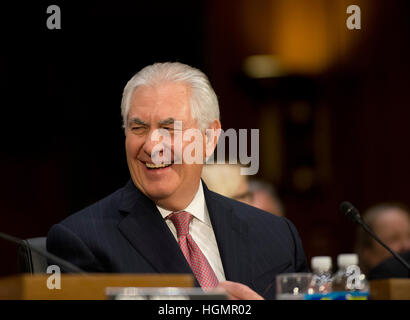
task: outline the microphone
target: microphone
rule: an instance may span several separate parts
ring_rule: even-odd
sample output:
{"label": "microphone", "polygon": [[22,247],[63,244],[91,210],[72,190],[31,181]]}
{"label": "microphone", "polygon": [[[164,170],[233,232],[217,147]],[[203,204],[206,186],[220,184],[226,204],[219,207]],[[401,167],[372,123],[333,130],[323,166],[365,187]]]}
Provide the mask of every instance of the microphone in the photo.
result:
{"label": "microphone", "polygon": [[410,276],[410,267],[408,263],[398,254],[377,237],[367,224],[362,219],[358,210],[348,201],[343,201],[340,205],[339,209],[345,216],[354,222],[358,224],[373,238],[396,258],[408,271]]}
{"label": "microphone", "polygon": [[70,273],[76,273],[85,275],[85,271],[69,262],[57,256],[37,247],[30,245],[22,240],[13,236],[0,232],[0,238],[1,238],[8,241],[22,246],[29,250],[31,250],[48,259],[56,263],[65,269]]}

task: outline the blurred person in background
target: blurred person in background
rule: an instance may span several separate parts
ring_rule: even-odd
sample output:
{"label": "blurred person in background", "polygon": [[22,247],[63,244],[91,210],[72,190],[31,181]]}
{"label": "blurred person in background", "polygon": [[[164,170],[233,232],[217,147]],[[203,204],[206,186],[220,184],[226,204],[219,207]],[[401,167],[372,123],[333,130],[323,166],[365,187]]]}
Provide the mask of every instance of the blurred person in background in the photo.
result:
{"label": "blurred person in background", "polygon": [[264,181],[256,179],[249,179],[249,187],[252,194],[252,205],[258,208],[276,215],[279,216],[285,216],[285,212],[283,204],[272,185]]}
{"label": "blurred person in background", "polygon": [[249,205],[252,205],[252,194],[249,187],[248,176],[240,174],[241,164],[208,164],[203,167],[202,176],[201,176],[209,189],[226,197],[240,201]]}
{"label": "blurred person in background", "polygon": [[[410,262],[410,216],[409,209],[402,204],[388,203],[382,203],[369,208],[363,215],[363,220],[378,237],[386,244],[396,252],[400,254],[406,261]],[[396,259],[392,258],[390,252],[380,245],[377,241],[372,238],[360,227],[357,234],[356,250],[359,256],[360,267],[364,273],[368,274],[369,279],[397,277],[407,276],[407,271]]]}
{"label": "blurred person in background", "polygon": [[253,178],[249,179],[248,176],[240,174],[241,164],[208,164],[203,167],[202,178],[210,190],[228,197],[245,203],[278,216],[284,216],[283,204],[278,197],[274,189],[269,183]]}

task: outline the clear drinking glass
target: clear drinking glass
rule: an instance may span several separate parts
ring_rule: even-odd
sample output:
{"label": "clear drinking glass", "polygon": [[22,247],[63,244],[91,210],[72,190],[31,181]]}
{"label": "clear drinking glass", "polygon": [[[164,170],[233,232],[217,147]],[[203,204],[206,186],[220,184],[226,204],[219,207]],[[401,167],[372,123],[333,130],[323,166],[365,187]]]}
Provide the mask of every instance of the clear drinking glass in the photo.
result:
{"label": "clear drinking glass", "polygon": [[311,284],[313,273],[286,273],[277,275],[276,280],[276,293],[277,291],[276,300],[303,300],[305,295],[308,294],[308,290]]}

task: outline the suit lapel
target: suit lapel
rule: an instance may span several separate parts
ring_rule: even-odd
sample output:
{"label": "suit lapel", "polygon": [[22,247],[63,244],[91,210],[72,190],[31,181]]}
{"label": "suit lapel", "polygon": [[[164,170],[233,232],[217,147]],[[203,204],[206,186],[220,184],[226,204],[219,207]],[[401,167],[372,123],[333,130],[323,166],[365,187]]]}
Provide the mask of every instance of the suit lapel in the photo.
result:
{"label": "suit lapel", "polygon": [[250,255],[248,254],[249,248],[247,243],[248,239],[248,225],[233,209],[229,202],[223,200],[222,196],[216,194],[208,190],[203,182],[205,199],[218,246],[223,266],[226,279],[246,284],[250,284],[251,272],[251,262],[249,259]]}
{"label": "suit lapel", "polygon": [[118,228],[125,238],[126,237],[131,244],[152,266],[158,273],[188,273],[193,274],[175,239],[162,217],[154,203],[137,189],[131,180],[123,190],[120,211],[125,214],[124,219],[119,223]]}

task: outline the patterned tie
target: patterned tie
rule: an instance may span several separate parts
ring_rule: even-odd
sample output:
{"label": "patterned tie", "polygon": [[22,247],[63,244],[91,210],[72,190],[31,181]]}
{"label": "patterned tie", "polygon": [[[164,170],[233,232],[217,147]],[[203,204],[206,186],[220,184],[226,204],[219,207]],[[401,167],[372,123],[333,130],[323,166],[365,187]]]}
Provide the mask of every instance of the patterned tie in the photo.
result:
{"label": "patterned tie", "polygon": [[212,288],[218,285],[218,280],[208,261],[189,233],[189,225],[192,220],[193,216],[187,212],[183,211],[176,213],[171,213],[168,217],[173,223],[177,232],[178,242],[181,249],[195,276],[202,288]]}

